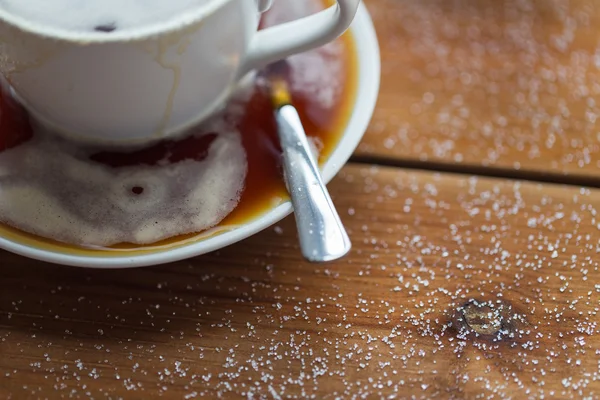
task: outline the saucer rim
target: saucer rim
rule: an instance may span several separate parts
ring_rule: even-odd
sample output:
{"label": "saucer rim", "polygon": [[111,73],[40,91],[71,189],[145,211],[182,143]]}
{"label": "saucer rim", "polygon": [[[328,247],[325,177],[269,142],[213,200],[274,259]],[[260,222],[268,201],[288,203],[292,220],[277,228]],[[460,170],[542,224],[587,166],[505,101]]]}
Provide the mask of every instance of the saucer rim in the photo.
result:
{"label": "saucer rim", "polygon": [[[40,261],[69,266],[100,269],[114,269],[142,267],[165,264],[192,258],[224,248],[236,243],[272,226],[293,212],[290,199],[252,220],[231,230],[212,237],[171,249],[132,256],[95,256],[73,255],[32,247],[0,236],[0,248],[16,254]],[[373,115],[379,92],[381,68],[380,50],[376,32],[371,18],[366,6],[361,2],[356,16],[350,28],[355,43],[358,62],[358,82],[355,103],[351,110],[362,110],[354,113],[353,111],[341,138],[322,169],[322,177],[325,183],[329,183],[345,165],[359,144],[364,135]]]}

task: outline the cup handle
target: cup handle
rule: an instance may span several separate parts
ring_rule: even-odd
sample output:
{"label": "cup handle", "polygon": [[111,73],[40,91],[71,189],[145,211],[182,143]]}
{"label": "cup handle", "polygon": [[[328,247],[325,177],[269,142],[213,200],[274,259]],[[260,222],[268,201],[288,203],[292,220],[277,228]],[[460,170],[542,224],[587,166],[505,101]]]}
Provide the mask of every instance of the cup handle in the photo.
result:
{"label": "cup handle", "polygon": [[280,60],[289,56],[319,47],[339,37],[349,27],[357,12],[361,0],[337,0],[337,4],[313,15],[265,29],[257,32],[250,45],[249,52],[240,70],[240,78],[252,70],[262,67],[272,62]]}

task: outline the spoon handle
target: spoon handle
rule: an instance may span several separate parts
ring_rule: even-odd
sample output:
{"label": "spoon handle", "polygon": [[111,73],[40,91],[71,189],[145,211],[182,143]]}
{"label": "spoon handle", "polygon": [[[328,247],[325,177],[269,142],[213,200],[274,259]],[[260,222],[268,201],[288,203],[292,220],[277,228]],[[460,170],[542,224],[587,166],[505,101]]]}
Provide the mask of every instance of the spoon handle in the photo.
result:
{"label": "spoon handle", "polygon": [[284,177],[291,197],[298,231],[301,250],[304,257],[311,262],[324,262],[336,260],[347,254],[351,248],[351,243],[319,172],[317,165],[313,158],[309,144],[296,109],[290,105],[284,105],[276,110],[276,119],[280,141],[283,152]]}

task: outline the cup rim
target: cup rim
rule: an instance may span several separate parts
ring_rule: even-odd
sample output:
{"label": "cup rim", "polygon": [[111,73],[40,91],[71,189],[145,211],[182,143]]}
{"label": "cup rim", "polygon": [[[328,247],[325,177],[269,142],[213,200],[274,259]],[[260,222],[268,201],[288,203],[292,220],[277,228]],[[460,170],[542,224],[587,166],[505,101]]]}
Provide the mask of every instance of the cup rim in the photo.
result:
{"label": "cup rim", "polygon": [[93,44],[103,44],[129,42],[141,41],[160,36],[167,35],[184,30],[218,10],[220,7],[233,0],[211,0],[210,2],[197,8],[166,21],[149,24],[138,28],[112,32],[110,34],[95,31],[74,33],[66,29],[62,29],[30,22],[26,19],[8,12],[0,8],[0,21],[23,32],[47,39],[84,45]]}
{"label": "cup rim", "polygon": [[[273,225],[292,213],[292,202],[288,200],[250,221],[223,233],[204,239],[200,239],[174,248],[154,251],[137,255],[101,255],[95,256],[77,255],[41,249],[0,236],[0,248],[25,257],[52,263],[78,267],[108,269],[142,267],[163,264],[187,259],[223,248],[247,238]],[[355,102],[352,109],[362,111],[352,113],[343,134],[322,169],[322,179],[328,184],[347,162],[358,145],[364,134],[373,115],[379,91],[381,66],[379,46],[374,26],[366,7],[361,3],[355,19],[350,28],[355,43],[358,62],[358,82]]]}

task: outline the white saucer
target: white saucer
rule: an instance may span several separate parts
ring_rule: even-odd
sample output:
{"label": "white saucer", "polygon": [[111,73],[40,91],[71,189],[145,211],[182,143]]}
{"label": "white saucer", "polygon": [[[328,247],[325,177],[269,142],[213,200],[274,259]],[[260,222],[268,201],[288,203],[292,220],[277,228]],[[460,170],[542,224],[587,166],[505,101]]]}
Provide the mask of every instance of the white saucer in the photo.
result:
{"label": "white saucer", "polygon": [[[147,266],[167,263],[189,258],[217,250],[249,237],[281,220],[292,212],[291,202],[287,201],[248,223],[222,233],[189,243],[175,248],[132,256],[106,255],[99,254],[99,256],[77,255],[40,249],[4,238],[0,238],[0,248],[31,258],[58,264],[90,268],[118,268]],[[358,59],[358,81],[356,99],[349,123],[341,139],[322,169],[324,182],[330,182],[348,160],[358,145],[372,116],[379,91],[380,71],[380,58],[378,42],[372,21],[365,6],[361,4],[351,30],[355,42]]]}

